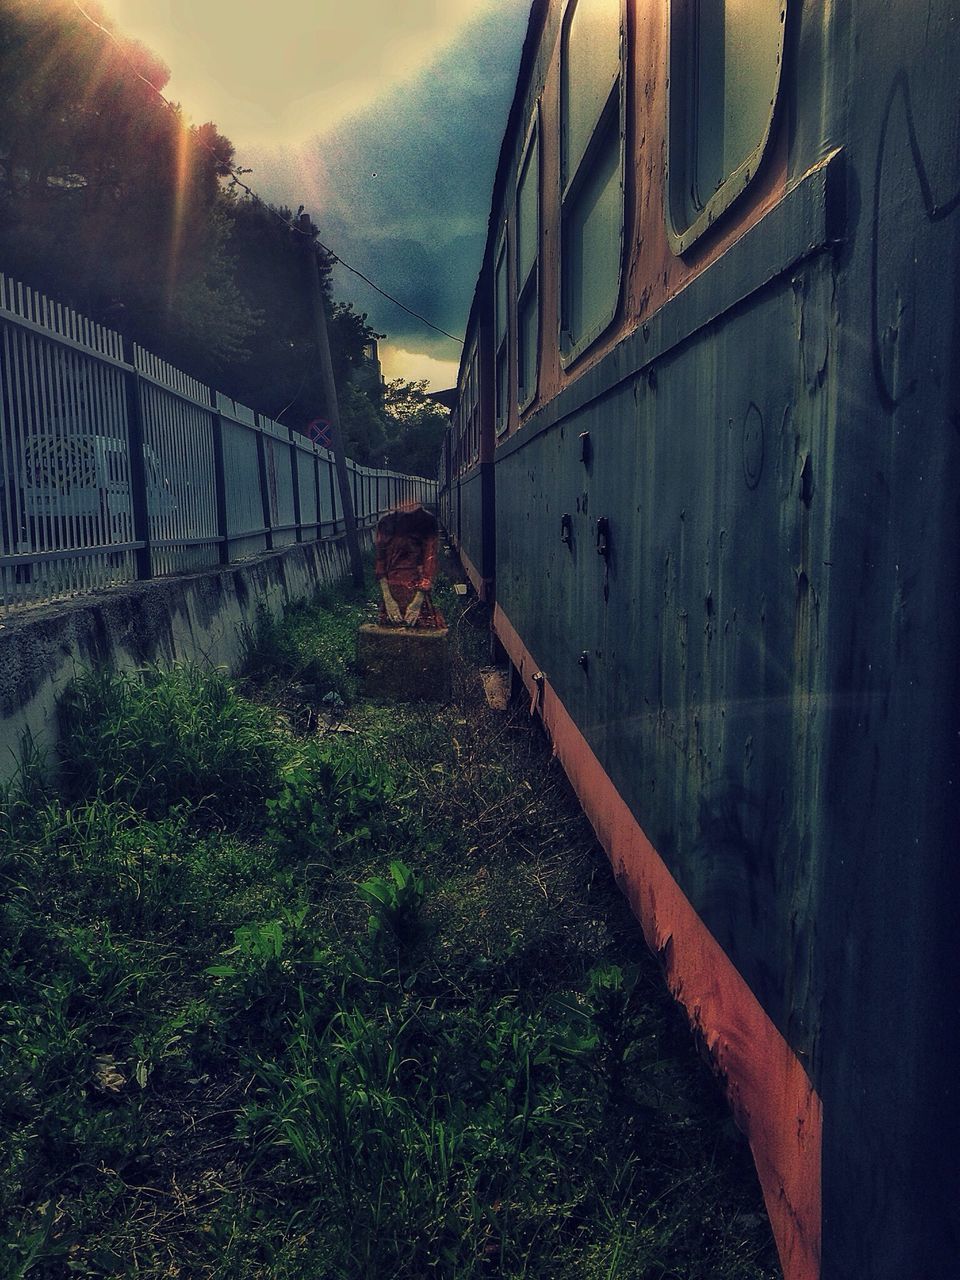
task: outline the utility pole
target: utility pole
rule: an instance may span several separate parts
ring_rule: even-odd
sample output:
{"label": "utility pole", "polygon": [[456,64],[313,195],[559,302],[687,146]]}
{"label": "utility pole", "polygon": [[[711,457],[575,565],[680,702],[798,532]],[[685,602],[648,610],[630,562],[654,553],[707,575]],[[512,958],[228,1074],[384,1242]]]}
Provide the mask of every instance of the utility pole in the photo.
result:
{"label": "utility pole", "polygon": [[336,473],[345,527],[346,541],[353,582],[358,587],[363,585],[364,577],[352,493],[350,486],[342,435],[338,401],[332,363],[321,282],[319,258],[313,243],[309,217],[303,213],[300,218],[300,228],[305,238],[304,260],[308,293],[310,298],[326,413],[330,424]]}

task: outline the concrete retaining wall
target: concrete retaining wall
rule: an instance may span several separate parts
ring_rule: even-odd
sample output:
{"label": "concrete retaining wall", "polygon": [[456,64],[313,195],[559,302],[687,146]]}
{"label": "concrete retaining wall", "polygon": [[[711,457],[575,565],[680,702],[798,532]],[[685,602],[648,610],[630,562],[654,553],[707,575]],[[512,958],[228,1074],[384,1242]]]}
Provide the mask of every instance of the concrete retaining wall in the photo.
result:
{"label": "concrete retaining wall", "polygon": [[56,700],[76,672],[105,664],[128,670],[154,662],[190,661],[234,669],[242,655],[246,631],[256,626],[258,610],[264,608],[276,617],[290,603],[312,598],[322,586],[338,581],[349,571],[344,539],[294,545],[235,565],[114,588],[107,592],[7,617],[0,627],[0,778],[9,778],[17,769],[25,734],[52,757],[56,754]]}

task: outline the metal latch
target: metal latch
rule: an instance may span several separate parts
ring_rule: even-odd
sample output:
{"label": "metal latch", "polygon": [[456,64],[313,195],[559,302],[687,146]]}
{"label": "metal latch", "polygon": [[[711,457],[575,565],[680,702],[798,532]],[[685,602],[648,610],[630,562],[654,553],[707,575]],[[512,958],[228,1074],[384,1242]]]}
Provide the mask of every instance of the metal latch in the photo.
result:
{"label": "metal latch", "polygon": [[532,692],[530,708],[530,715],[533,716],[536,712],[539,704],[541,704],[545,685],[545,677],[543,671],[538,671],[532,675],[533,688]]}

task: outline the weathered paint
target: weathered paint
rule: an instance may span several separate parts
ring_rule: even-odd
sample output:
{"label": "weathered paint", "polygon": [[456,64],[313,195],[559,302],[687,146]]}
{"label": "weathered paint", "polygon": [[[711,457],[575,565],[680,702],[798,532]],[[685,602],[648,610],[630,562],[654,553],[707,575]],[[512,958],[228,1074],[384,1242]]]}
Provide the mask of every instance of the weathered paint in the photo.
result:
{"label": "weathered paint", "polygon": [[491,595],[494,575],[494,526],[492,517],[494,476],[492,463],[481,463],[472,468],[460,479],[460,549],[468,575],[480,598],[485,601]]}
{"label": "weathered paint", "polygon": [[[492,338],[489,314],[475,305],[468,322],[464,348],[466,360],[459,373],[456,402],[453,409],[442,462],[449,479],[449,492],[441,501],[441,509],[448,535],[469,564],[468,573],[480,599],[486,601],[492,598],[495,574],[494,473],[494,424],[492,407],[488,397],[481,396],[478,413],[479,419],[475,437],[471,422],[471,405],[466,383],[471,363],[476,362],[481,386],[489,381],[492,371]],[[478,288],[481,296],[489,284],[490,271],[484,268]]]}
{"label": "weathered paint", "polygon": [[460,559],[464,570],[479,599],[484,602],[488,599],[491,587],[491,579],[484,578],[465,551],[461,549],[460,554]]}
{"label": "weathered paint", "polygon": [[[960,11],[946,0],[916,7],[790,0],[781,94],[770,151],[754,183],[689,253],[669,258],[663,211],[666,5],[629,0],[627,284],[612,328],[565,373],[556,352],[556,104],[559,3],[535,3],[494,194],[489,249],[512,214],[516,168],[533,101],[543,97],[544,200],[540,396],[496,448],[498,606],[545,670],[544,705],[555,696],[687,902],[806,1073],[822,1104],[822,1280],[910,1280],[954,1274],[960,1250],[960,1122],[955,1065],[960,1055],[960,978],[952,907],[960,898],[960,556],[960,80]],[[672,947],[697,957],[695,935],[674,933]],[[474,299],[473,324],[489,313],[489,289]],[[596,554],[597,519],[606,520],[607,555]],[[788,1114],[780,1112],[778,1143],[790,1149]],[[592,457],[582,461],[579,436],[589,431]]]}
{"label": "weathered paint", "polygon": [[540,669],[499,606],[494,611],[494,630],[526,686],[548,732],[554,748],[642,926],[648,945],[661,957],[668,986],[700,1036],[726,1089],[736,1120],[750,1142],[786,1280],[816,1280],[819,1275],[821,1206],[820,1185],[822,1105],[800,1061],[761,1007],[752,992],[686,898],[547,679],[533,682]]}
{"label": "weathered paint", "polygon": [[[541,116],[544,238],[546,246],[541,274],[541,359],[537,394],[520,414],[517,407],[515,350],[511,342],[509,433],[600,361],[622,339],[697,276],[782,198],[787,179],[785,130],[776,128],[751,189],[751,200],[739,218],[724,220],[715,233],[702,238],[682,258],[672,252],[663,215],[661,171],[666,152],[667,28],[669,5],[645,1],[626,4],[626,15],[630,36],[627,61],[627,140],[627,193],[625,242],[635,248],[627,256],[628,271],[617,315],[607,332],[571,368],[562,368],[554,328],[559,310],[559,210],[551,196],[559,187],[559,154],[555,140],[559,131],[560,25],[561,4],[533,5],[531,27],[539,33],[536,54],[518,91],[515,128],[506,135],[501,161],[504,187],[495,197],[492,225],[515,227],[517,173],[527,125],[539,101]],[[515,264],[510,257],[509,288],[516,292]]]}

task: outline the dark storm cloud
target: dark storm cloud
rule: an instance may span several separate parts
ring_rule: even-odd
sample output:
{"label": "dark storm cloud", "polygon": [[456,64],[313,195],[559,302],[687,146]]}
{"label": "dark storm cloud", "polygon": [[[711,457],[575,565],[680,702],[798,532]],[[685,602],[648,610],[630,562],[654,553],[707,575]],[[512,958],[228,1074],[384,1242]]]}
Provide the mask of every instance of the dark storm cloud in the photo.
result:
{"label": "dark storm cloud", "polygon": [[[243,160],[254,167],[253,181],[269,199],[294,203],[303,198],[321,226],[321,237],[339,254],[400,299],[451,333],[462,334],[477,275],[485,236],[492,179],[512,94],[528,10],[527,0],[512,0],[465,27],[460,39],[423,72],[305,146],[299,154],[261,152]],[[372,324],[388,334],[392,344],[445,359],[457,359],[460,347],[425,328],[371,291],[363,282],[338,267],[334,291],[368,313]]]}

